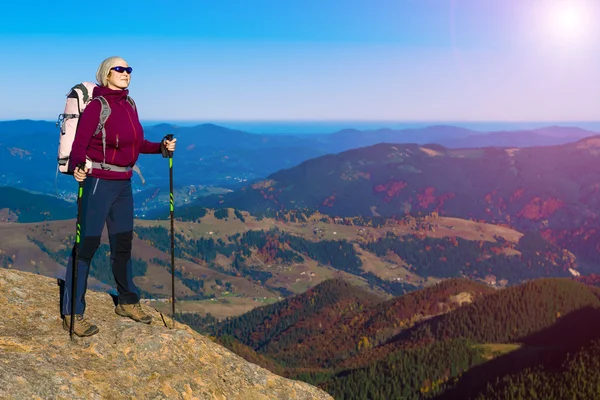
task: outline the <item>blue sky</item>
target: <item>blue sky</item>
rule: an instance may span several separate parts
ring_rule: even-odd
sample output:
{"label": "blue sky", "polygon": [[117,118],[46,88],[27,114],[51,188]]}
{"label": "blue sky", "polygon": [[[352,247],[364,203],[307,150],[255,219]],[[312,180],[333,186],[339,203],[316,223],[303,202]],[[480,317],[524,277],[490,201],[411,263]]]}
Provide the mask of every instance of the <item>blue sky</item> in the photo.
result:
{"label": "blue sky", "polygon": [[597,121],[600,102],[598,79],[600,75],[600,0],[407,0],[203,1],[115,1],[91,4],[63,0],[60,5],[38,0],[5,4],[0,17],[0,88],[0,120],[24,118],[53,120],[63,109],[66,91],[77,82],[94,79],[96,68],[106,56],[122,55],[134,69],[130,88],[143,120],[172,121],[277,120],[506,121]]}

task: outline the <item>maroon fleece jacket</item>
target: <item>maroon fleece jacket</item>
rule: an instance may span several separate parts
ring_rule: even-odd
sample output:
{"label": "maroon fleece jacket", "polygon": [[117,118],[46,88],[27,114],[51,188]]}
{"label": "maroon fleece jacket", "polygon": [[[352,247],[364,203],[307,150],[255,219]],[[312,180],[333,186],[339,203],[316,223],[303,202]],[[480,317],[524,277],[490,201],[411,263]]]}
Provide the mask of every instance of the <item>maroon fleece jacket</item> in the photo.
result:
{"label": "maroon fleece jacket", "polygon": [[[105,125],[106,133],[106,163],[124,167],[133,167],[138,159],[140,153],[147,154],[161,154],[161,143],[150,142],[144,139],[144,133],[136,110],[127,100],[128,90],[114,90],[106,87],[96,86],[93,92],[93,97],[103,96],[108,102],[111,109],[111,113]],[[94,136],[100,119],[101,103],[97,99],[89,103],[81,115],[70,155],[69,168],[73,172],[77,164],[85,162],[86,157],[95,162],[104,162],[102,138],[101,132]],[[92,169],[89,175],[95,177],[105,179],[130,179],[133,171],[121,172],[98,169]]]}

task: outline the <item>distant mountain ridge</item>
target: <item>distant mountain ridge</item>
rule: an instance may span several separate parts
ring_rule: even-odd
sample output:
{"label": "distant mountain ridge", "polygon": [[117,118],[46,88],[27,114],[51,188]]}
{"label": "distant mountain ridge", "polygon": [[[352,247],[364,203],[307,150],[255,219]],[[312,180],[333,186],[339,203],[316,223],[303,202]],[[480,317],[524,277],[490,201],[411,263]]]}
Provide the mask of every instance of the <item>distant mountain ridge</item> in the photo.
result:
{"label": "distant mountain ridge", "polygon": [[[548,146],[564,144],[569,141],[568,137],[577,140],[590,136],[588,131],[579,130],[573,130],[574,135],[556,136],[552,134],[553,130],[534,130],[532,131],[507,131],[493,132],[483,135],[472,135],[460,138],[448,139],[442,138],[436,142],[449,148],[467,148],[490,147],[521,147]],[[549,134],[544,133],[549,132]]]}
{"label": "distant mountain ridge", "polygon": [[[454,126],[442,125],[433,125],[422,128],[413,128],[398,130],[394,130],[386,128],[362,131],[354,129],[347,129],[336,132],[330,135],[324,135],[322,140],[343,141],[344,145],[338,148],[338,152],[354,148],[363,147],[380,143],[413,143],[422,145],[435,143],[450,148],[501,147],[530,147],[562,144],[592,136],[598,135],[598,132],[591,131],[575,127],[552,126],[528,130],[497,131],[483,132]],[[344,147],[345,143],[350,145]]]}
{"label": "distant mountain ridge", "polygon": [[[295,167],[276,172],[262,181],[216,198],[207,198],[202,201],[253,211],[272,209],[317,209],[326,214],[343,216],[373,215],[392,216],[409,211],[438,212],[443,214],[507,222],[517,219],[533,222],[543,220],[560,209],[580,210],[583,214],[595,215],[593,208],[600,199],[594,196],[594,176],[600,169],[597,159],[600,140],[599,136],[564,145],[517,149],[505,148],[448,149],[440,145],[393,144],[384,143],[308,160]],[[537,206],[538,202],[550,200],[553,205]],[[574,191],[570,186],[573,182],[582,184]],[[579,205],[581,196],[587,201]]]}
{"label": "distant mountain ridge", "polygon": [[[440,143],[448,147],[466,147],[479,146],[478,141],[484,140],[487,145],[534,146],[571,142],[581,137],[592,136],[597,132],[567,127],[551,127],[528,131],[521,131],[508,142],[503,139],[503,134],[480,132],[452,126],[433,126],[416,129],[393,130],[384,128],[370,131],[344,130],[328,134],[282,135],[255,134],[211,124],[204,124],[190,127],[167,124],[145,126],[146,138],[157,142],[168,133],[174,133],[178,138],[178,150],[176,154],[176,186],[201,185],[222,186],[232,188],[263,178],[281,169],[293,167],[308,159],[383,142],[424,144],[431,143]],[[45,193],[55,192],[55,180],[60,191],[68,190],[71,177],[56,176],[56,157],[59,133],[55,122],[26,120],[0,121],[0,167],[3,171],[5,184]],[[159,157],[141,155],[139,163],[150,187],[168,187],[168,169]],[[140,185],[136,176],[134,185]]]}

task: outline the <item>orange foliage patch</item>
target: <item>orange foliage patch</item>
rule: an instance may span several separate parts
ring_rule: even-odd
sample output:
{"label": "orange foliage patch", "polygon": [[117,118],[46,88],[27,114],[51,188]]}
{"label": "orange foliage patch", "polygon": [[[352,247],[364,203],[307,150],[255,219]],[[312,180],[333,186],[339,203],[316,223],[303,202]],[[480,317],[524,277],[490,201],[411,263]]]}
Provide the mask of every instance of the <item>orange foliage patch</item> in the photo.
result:
{"label": "orange foliage patch", "polygon": [[374,187],[374,191],[378,193],[381,192],[386,192],[387,196],[385,197],[384,201],[389,202],[395,196],[404,188],[407,186],[407,183],[403,181],[399,182],[391,182],[387,184],[383,185],[378,185]]}
{"label": "orange foliage patch", "polygon": [[273,180],[266,180],[254,184],[250,186],[254,189],[263,189],[268,188],[275,184],[275,181]]}
{"label": "orange foliage patch", "polygon": [[419,202],[419,206],[423,208],[426,208],[431,204],[435,202],[436,198],[434,194],[435,188],[431,187],[428,187],[420,193],[417,194],[417,198]]}
{"label": "orange foliage patch", "polygon": [[322,204],[325,206],[331,207],[334,205],[335,199],[335,195],[332,195],[330,196],[324,200]]}
{"label": "orange foliage patch", "polygon": [[521,189],[516,190],[510,198],[511,203],[512,202],[518,199],[523,195],[524,191],[525,190],[521,188]]}
{"label": "orange foliage patch", "polygon": [[438,204],[435,209],[436,212],[440,212],[443,210],[444,202],[448,200],[455,197],[455,194],[453,193],[447,193],[437,198]]}
{"label": "orange foliage patch", "polygon": [[518,217],[522,217],[533,220],[537,220],[549,217],[551,215],[563,206],[564,202],[558,199],[550,198],[544,201],[539,197],[534,197],[517,215]]}
{"label": "orange foliage patch", "polygon": [[491,204],[493,201],[493,197],[496,193],[496,191],[491,192],[493,193],[489,193],[485,195],[484,199],[486,203]]}

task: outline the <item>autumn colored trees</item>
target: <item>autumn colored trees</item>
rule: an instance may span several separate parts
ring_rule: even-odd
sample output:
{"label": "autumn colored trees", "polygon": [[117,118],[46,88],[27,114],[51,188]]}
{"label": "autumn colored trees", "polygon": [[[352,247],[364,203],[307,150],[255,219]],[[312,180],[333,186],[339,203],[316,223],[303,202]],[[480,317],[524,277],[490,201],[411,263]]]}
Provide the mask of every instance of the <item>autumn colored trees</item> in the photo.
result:
{"label": "autumn colored trees", "polygon": [[[523,284],[499,290],[465,279],[454,279],[387,301],[374,298],[341,280],[326,281],[305,293],[222,322],[211,321],[210,333],[224,339],[223,344],[230,348],[242,348],[246,357],[264,366],[274,362],[283,368],[283,375],[320,386],[337,399],[409,399],[564,398],[569,393],[579,394],[574,398],[592,398],[600,392],[597,382],[600,375],[600,290],[569,279],[553,278],[532,280]],[[509,353],[486,350],[495,343],[517,343]],[[468,297],[472,303],[460,306],[458,301]]]}

